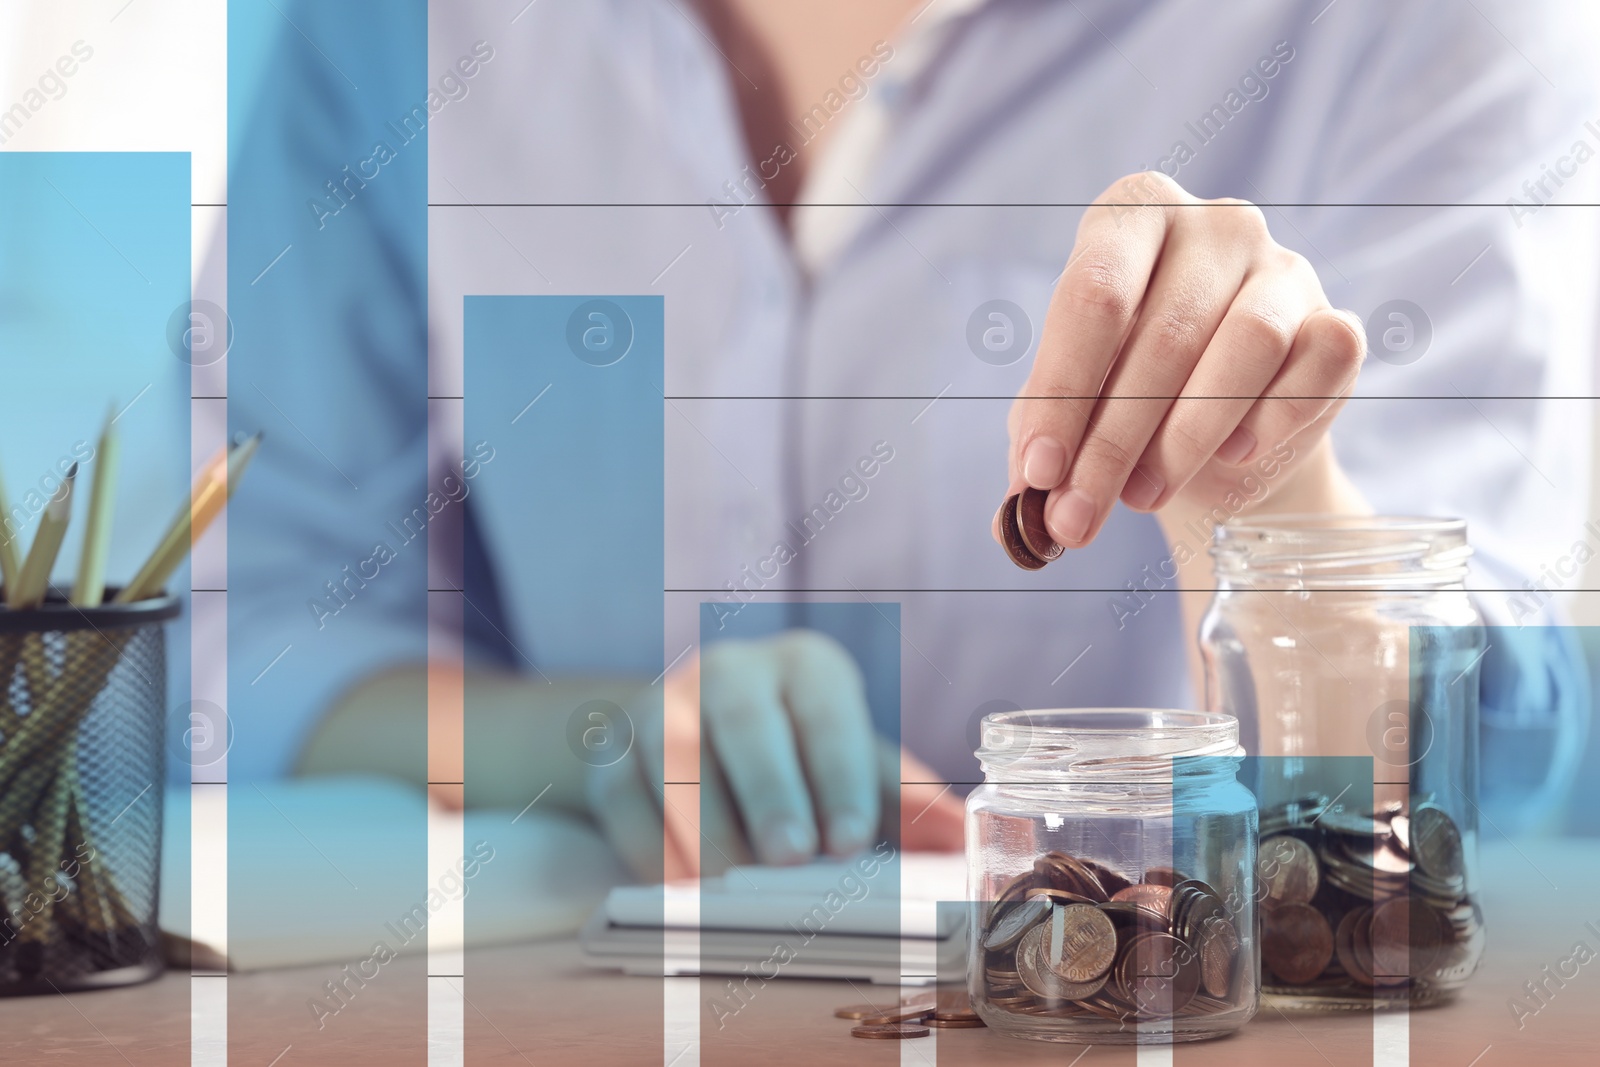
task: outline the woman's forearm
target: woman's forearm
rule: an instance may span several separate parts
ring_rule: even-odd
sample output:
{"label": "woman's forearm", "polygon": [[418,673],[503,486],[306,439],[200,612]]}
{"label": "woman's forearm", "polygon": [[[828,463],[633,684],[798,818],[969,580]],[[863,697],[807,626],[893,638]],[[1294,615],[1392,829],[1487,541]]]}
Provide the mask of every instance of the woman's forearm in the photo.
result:
{"label": "woman's forearm", "polygon": [[1199,627],[1216,585],[1210,550],[1217,524],[1237,518],[1264,518],[1274,515],[1315,513],[1356,515],[1371,514],[1371,506],[1338,464],[1329,437],[1323,436],[1308,456],[1296,457],[1281,444],[1276,455],[1241,468],[1235,492],[1217,494],[1209,509],[1181,498],[1156,514],[1171,554],[1166,573],[1177,572],[1172,586],[1178,588],[1188,665],[1197,699],[1204,699],[1204,676],[1198,641]]}
{"label": "woman's forearm", "polygon": [[[541,805],[587,814],[583,776],[588,766],[568,747],[568,726],[571,715],[583,702],[600,698],[625,707],[645,684],[629,680],[556,678],[550,682],[489,668],[439,663],[395,668],[369,678],[352,690],[327,713],[302,752],[295,772],[302,775],[365,773],[394,777],[428,787],[432,796],[447,806],[521,808],[539,795]],[[426,727],[406,709],[426,718]],[[426,737],[426,753],[417,750]]]}

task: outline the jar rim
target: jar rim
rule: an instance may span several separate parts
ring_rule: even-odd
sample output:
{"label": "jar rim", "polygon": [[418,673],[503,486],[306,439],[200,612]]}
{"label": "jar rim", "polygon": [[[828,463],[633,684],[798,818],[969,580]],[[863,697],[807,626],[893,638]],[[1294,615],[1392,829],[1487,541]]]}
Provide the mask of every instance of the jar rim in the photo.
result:
{"label": "jar rim", "polygon": [[[1032,729],[1063,730],[1094,735],[1115,733],[1135,729],[1151,729],[1165,727],[1194,730],[1210,727],[1237,727],[1237,718],[1226,713],[1180,709],[1124,707],[1078,707],[1006,710],[988,713],[981,719],[982,724],[1008,724],[1026,719],[1026,725]],[[1114,724],[1092,725],[1095,719],[1122,720]],[[1040,722],[1041,716],[1058,721]]]}
{"label": "jar rim", "polygon": [[1300,534],[1416,532],[1421,533],[1443,533],[1466,532],[1466,520],[1461,518],[1403,514],[1347,515],[1324,513],[1290,513],[1255,518],[1233,518],[1217,528],[1235,534],[1284,535],[1291,537]]}
{"label": "jar rim", "polygon": [[1358,589],[1384,587],[1423,590],[1459,586],[1466,580],[1472,549],[1467,542],[1465,519],[1410,515],[1346,515],[1297,513],[1228,521],[1217,527],[1211,551],[1219,581],[1277,584],[1286,582],[1290,588]]}
{"label": "jar rim", "polygon": [[1173,776],[1176,761],[1234,759],[1241,756],[1238,719],[1226,713],[1162,708],[1088,707],[1035,709],[994,712],[984,716],[980,728],[980,746],[975,753],[986,774],[999,772],[1009,779],[1060,780],[1114,778],[1157,780]]}

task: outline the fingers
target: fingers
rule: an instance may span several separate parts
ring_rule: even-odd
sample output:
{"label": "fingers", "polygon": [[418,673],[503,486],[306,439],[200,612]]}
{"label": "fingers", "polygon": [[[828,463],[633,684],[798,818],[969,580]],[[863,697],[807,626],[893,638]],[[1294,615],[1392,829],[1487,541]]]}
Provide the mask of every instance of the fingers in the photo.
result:
{"label": "fingers", "polygon": [[795,734],[783,701],[783,690],[771,644],[725,641],[709,648],[703,658],[701,678],[701,709],[710,751],[714,753],[724,772],[757,856],[767,864],[792,864],[809,859],[817,849],[816,819],[800,761]]}
{"label": "fingers", "polygon": [[715,760],[707,759],[702,762],[703,772],[697,790],[700,842],[700,868],[702,876],[719,874],[731,866],[755,863],[737,808],[726,780]]}
{"label": "fingers", "polygon": [[661,807],[666,867],[683,870],[682,877],[697,877],[704,872],[704,864],[716,858],[702,854],[700,789],[693,784],[700,779],[699,736],[699,664],[696,656],[685,668],[668,676],[664,683],[659,711],[652,707],[646,717],[652,728],[640,732],[639,746],[649,785]]}
{"label": "fingers", "polygon": [[1137,469],[1136,465],[1205,352],[1237,293],[1249,267],[1249,241],[1216,240],[1213,235],[1255,231],[1260,212],[1241,214],[1226,206],[1208,206],[1203,220],[1187,224],[1201,236],[1186,240],[1175,231],[1168,243],[1132,330],[1103,386],[1088,428],[1073,459],[1068,479],[1047,502],[1046,519],[1054,540],[1071,548],[1091,541],[1119,496],[1137,508],[1147,507],[1163,496],[1167,487],[1158,469]]}
{"label": "fingers", "polygon": [[879,823],[880,811],[871,721],[860,672],[851,656],[836,641],[813,632],[799,632],[785,636],[777,653],[783,658],[784,695],[794,727],[827,852],[837,856],[849,855],[869,845]]}
{"label": "fingers", "polygon": [[1255,450],[1257,440],[1251,430],[1237,432],[1242,419],[1284,366],[1291,353],[1297,326],[1322,300],[1312,269],[1300,257],[1284,252],[1285,269],[1257,272],[1247,279],[1232,301],[1181,393],[1149,441],[1119,497],[1134,510],[1157,510],[1174,498],[1215,455],[1230,463]]}
{"label": "fingers", "polygon": [[641,715],[643,722],[636,734],[636,743],[620,760],[610,765],[591,768],[586,785],[590,808],[602,831],[636,878],[648,885],[693,873],[685,858],[673,847],[669,863],[662,811],[655,790],[647,781],[645,769],[648,760],[640,755],[638,738],[650,728],[648,715]]}
{"label": "fingers", "polygon": [[1270,384],[1238,424],[1242,436],[1248,435],[1252,446],[1223,461],[1238,465],[1250,462],[1259,453],[1261,444],[1286,440],[1321,422],[1342,407],[1355,383],[1366,352],[1364,330],[1358,319],[1350,312],[1325,307],[1311,313],[1301,325],[1286,360]]}
{"label": "fingers", "polygon": [[1112,187],[1084,214],[1073,251],[1056,286],[1031,374],[1011,412],[1010,474],[1037,488],[1052,489],[1061,482],[1079,445],[1102,384],[1134,322],[1167,235],[1174,207],[1123,207],[1129,203],[1183,204],[1193,199],[1163,175],[1137,175]]}

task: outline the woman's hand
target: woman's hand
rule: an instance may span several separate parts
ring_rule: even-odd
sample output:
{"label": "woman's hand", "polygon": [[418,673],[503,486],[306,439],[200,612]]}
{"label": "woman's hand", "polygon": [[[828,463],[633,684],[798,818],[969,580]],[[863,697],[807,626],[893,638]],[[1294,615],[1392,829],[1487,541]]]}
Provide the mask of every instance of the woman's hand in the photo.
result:
{"label": "woman's hand", "polygon": [[[1045,518],[1053,540],[1071,549],[1092,542],[1118,498],[1136,511],[1205,511],[1236,486],[1245,469],[1276,449],[1279,460],[1266,495],[1282,494],[1293,480],[1338,477],[1330,454],[1318,445],[1355,381],[1365,354],[1364,329],[1354,314],[1332,309],[1309,262],[1274,242],[1259,208],[1239,200],[1200,201],[1161,173],[1142,173],[1115,182],[1084,214],[1071,257],[1056,286],[1029,379],[1010,411],[1009,495],[1029,486],[1049,491]],[[1315,501],[1328,493],[1300,490],[1296,495]]]}
{"label": "woman's hand", "polygon": [[843,857],[888,838],[912,849],[960,849],[964,806],[939,785],[900,786],[900,781],[933,782],[932,773],[873,732],[860,672],[850,654],[834,640],[816,632],[796,630],[765,640],[720,642],[667,676],[659,703],[636,716],[636,742],[620,762],[594,771],[589,786],[592,810],[603,829],[640,879],[671,879],[718,873],[732,864],[802,862],[820,853]]}

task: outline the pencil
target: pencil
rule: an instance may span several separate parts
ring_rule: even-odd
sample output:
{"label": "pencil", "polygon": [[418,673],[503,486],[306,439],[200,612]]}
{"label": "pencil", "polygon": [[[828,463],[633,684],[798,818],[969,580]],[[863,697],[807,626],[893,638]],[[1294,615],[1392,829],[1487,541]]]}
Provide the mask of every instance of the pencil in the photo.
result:
{"label": "pencil", "polygon": [[233,447],[203,470],[192,489],[190,506],[181,512],[166,535],[130,583],[122,589],[114,599],[115,603],[125,603],[156,595],[187,555],[192,545],[221,512],[243,472],[259,446],[262,434],[258,433]]}
{"label": "pencil", "polygon": [[20,575],[21,565],[17,545],[17,532],[12,530],[11,524],[9,499],[5,489],[3,472],[0,472],[0,584],[9,595]]}
{"label": "pencil", "polygon": [[114,428],[114,406],[108,414],[99,442],[79,569],[71,600],[73,604],[83,607],[98,607],[103,601],[105,572],[111,534],[115,483],[119,457],[119,438]]}
{"label": "pencil", "polygon": [[74,463],[66,475],[61,489],[49,502],[44,510],[41,522],[15,584],[8,592],[8,606],[13,609],[35,608],[43,601],[48,588],[48,580],[63,541],[70,516],[72,495],[78,464]]}

